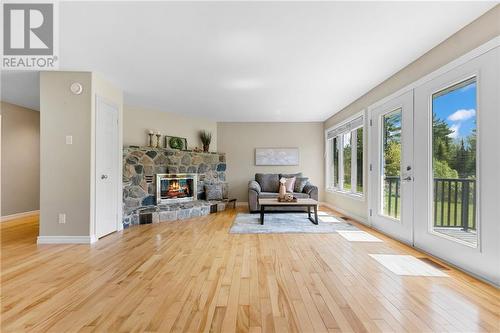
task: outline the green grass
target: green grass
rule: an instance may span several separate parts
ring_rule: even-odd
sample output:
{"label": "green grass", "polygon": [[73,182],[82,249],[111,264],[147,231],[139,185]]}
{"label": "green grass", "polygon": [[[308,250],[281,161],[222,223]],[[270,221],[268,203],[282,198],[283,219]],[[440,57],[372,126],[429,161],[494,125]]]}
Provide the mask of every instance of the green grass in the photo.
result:
{"label": "green grass", "polygon": [[[437,220],[435,226],[439,227],[440,226],[449,227],[461,226],[462,217],[461,216],[462,206],[461,202],[456,203],[457,217],[457,221],[455,226],[454,221],[455,217],[454,213],[455,207],[455,203],[451,202],[450,211],[450,223],[448,226],[448,202],[446,201],[444,202],[443,213],[443,217],[441,214],[441,208],[443,204],[440,200],[437,203]],[[401,206],[401,197],[398,198],[397,206],[397,215],[395,212],[396,199],[394,195],[391,196],[391,210],[392,211],[388,212],[388,206],[389,202],[388,193],[384,197],[383,214],[400,220]],[[473,217],[474,204],[469,203],[468,218],[468,224],[470,229],[474,228]],[[434,220],[434,209],[432,212],[432,217]]]}
{"label": "green grass", "polygon": [[[455,208],[455,203],[451,202],[450,207],[450,224],[448,224],[448,202],[443,202],[439,201],[436,203],[437,207],[437,217],[436,221],[435,226],[460,226],[462,225],[462,203],[460,202],[456,203],[457,217],[456,225],[455,224],[455,216],[454,212]],[[474,228],[473,217],[474,204],[469,203],[468,212],[468,224],[469,228]],[[443,213],[441,216],[441,208],[443,208]]]}

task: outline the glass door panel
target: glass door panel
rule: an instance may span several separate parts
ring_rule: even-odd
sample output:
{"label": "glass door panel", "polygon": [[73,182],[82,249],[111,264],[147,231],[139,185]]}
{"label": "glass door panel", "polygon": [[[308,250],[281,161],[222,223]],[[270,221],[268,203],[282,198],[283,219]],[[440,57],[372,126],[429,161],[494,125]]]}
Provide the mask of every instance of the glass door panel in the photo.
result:
{"label": "glass door panel", "polygon": [[402,109],[400,108],[382,116],[382,143],[383,149],[381,152],[382,168],[383,172],[382,177],[383,199],[382,210],[381,214],[395,219],[400,220],[401,206],[400,178],[401,168],[401,152],[402,148],[401,137],[401,127]]}
{"label": "glass door panel", "polygon": [[370,222],[372,226],[406,243],[413,244],[413,179],[412,175],[413,155],[413,92],[409,91],[385,103],[370,110],[372,119],[369,133],[370,141],[369,151],[373,152],[370,156],[369,198],[370,216]]}
{"label": "glass door panel", "polygon": [[436,232],[477,246],[476,215],[476,168],[477,98],[476,93],[477,87],[476,78],[473,77],[446,88],[432,95],[432,161],[433,171],[432,230]]}

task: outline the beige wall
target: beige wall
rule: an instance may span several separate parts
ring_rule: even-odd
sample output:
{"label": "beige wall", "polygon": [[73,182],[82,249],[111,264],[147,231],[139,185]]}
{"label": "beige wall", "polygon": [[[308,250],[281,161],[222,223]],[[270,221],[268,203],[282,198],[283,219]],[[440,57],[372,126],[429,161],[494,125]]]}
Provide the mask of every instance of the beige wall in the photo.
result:
{"label": "beige wall", "polygon": [[[347,118],[376,102],[441,67],[471,50],[500,35],[500,5],[497,5],[491,10],[459,31],[443,42],[403,69],[325,121],[324,125],[325,129],[341,122]],[[367,215],[367,202],[349,198],[340,194],[325,193],[325,201],[349,213],[354,216],[366,219]],[[365,159],[364,169],[367,170],[368,166],[367,160]]]}
{"label": "beige wall", "polygon": [[40,173],[39,159],[40,155],[40,112],[8,103],[1,102],[2,125],[1,135],[1,216],[5,216],[20,213],[39,210],[40,193],[39,189]]}
{"label": "beige wall", "polygon": [[[119,118],[122,113],[122,93],[94,73],[88,72],[64,72],[52,71],[40,73],[41,152],[40,169],[40,190],[41,194],[40,211],[40,236],[89,236],[93,235],[94,164],[94,141],[95,101],[96,95],[101,96],[119,107]],[[83,92],[79,95],[74,95],[69,88],[72,82],[80,82],[83,86]],[[66,213],[66,224],[58,224],[58,213]],[[65,139],[67,135],[73,135],[73,144],[67,145]]]}
{"label": "beige wall", "polygon": [[148,144],[147,139],[147,131],[150,129],[160,131],[161,134],[165,135],[184,137],[187,139],[188,147],[192,148],[202,146],[199,140],[199,132],[206,129],[212,133],[212,142],[210,146],[210,151],[216,151],[217,143],[217,122],[207,119],[186,116],[174,113],[124,105],[124,122],[123,126],[124,134],[123,142],[125,146],[132,145],[144,146]]}
{"label": "beige wall", "polygon": [[[319,187],[321,201],[324,185],[324,164],[323,160],[324,148],[324,135],[322,123],[218,123],[218,151],[226,153],[227,165],[227,179],[229,183],[230,196],[235,198],[239,201],[246,202],[248,197],[248,181],[254,179],[255,173],[282,173],[302,172],[311,179],[311,182]],[[299,147],[300,166],[255,166],[255,149],[263,147]]]}
{"label": "beige wall", "polygon": [[[40,72],[41,149],[41,176],[40,229],[40,236],[88,236],[90,232],[90,204],[91,164],[90,160],[91,152],[91,83],[92,77],[90,72],[54,72]],[[72,82],[80,82],[83,86],[83,92],[79,95],[72,94],[69,88]],[[58,213],[66,213],[66,224],[58,224]],[[73,145],[67,145],[64,138],[68,135],[73,135]]]}

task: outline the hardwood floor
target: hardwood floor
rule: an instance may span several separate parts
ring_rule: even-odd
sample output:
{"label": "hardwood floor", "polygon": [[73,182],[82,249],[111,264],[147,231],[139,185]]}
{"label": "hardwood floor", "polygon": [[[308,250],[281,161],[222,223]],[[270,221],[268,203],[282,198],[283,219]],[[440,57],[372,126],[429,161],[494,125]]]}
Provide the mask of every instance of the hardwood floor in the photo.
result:
{"label": "hardwood floor", "polygon": [[350,242],[337,234],[288,234],[234,235],[227,233],[237,211],[229,211],[187,221],[138,226],[104,238],[94,245],[35,245],[38,226],[36,217],[1,223],[1,332],[41,331],[56,332],[167,332],[171,331],[276,332],[431,332],[500,332],[500,296],[498,290],[445,265],[446,277],[401,276],[393,273],[373,259],[368,254],[408,254],[420,258],[429,257],[373,231],[368,231],[385,242],[378,243]]}

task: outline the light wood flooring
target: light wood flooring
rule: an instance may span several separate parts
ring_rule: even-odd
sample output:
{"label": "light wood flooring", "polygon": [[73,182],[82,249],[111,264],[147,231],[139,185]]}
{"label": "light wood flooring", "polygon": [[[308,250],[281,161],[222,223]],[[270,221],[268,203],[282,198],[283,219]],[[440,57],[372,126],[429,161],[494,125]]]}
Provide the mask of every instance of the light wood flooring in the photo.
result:
{"label": "light wood flooring", "polygon": [[351,242],[337,234],[289,234],[233,235],[228,232],[237,211],[228,211],[192,220],[137,226],[104,238],[94,245],[36,245],[38,222],[36,217],[1,223],[1,332],[171,332],[219,331],[226,332],[474,332],[500,332],[500,296],[498,290],[447,266],[443,270],[449,277],[405,276],[394,274],[372,258],[368,254],[401,254],[424,258],[429,257],[373,231],[359,226],[384,242]]}

